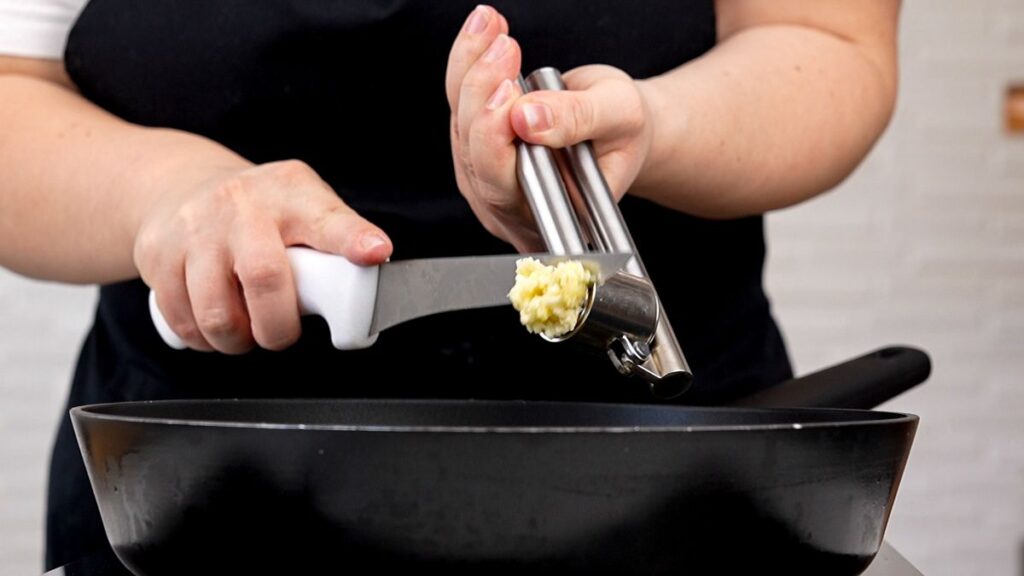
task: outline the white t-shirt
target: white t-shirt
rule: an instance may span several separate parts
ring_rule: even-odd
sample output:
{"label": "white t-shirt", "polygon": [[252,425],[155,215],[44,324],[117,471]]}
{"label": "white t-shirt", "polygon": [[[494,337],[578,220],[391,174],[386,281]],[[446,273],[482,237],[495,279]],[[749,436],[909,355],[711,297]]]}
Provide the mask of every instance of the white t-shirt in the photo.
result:
{"label": "white t-shirt", "polygon": [[88,0],[0,0],[0,55],[61,59],[70,29]]}

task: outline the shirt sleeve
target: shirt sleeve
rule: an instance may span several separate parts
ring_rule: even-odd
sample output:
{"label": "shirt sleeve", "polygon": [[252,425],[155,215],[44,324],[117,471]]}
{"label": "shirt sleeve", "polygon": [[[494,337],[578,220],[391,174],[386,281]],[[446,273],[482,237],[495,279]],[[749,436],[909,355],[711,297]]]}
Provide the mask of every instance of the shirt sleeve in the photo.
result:
{"label": "shirt sleeve", "polygon": [[78,15],[89,0],[0,0],[0,55],[56,59],[62,58],[67,37]]}

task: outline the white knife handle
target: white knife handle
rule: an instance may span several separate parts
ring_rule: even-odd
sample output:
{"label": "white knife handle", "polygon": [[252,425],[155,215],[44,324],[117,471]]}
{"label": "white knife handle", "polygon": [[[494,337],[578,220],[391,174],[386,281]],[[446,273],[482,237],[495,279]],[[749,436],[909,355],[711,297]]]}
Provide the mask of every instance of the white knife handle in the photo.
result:
{"label": "white knife handle", "polygon": [[[287,249],[298,296],[300,312],[304,315],[320,315],[327,321],[334,347],[341,350],[365,349],[375,343],[378,335],[370,333],[376,298],[380,266],[358,266],[340,256],[319,252],[308,248],[293,247]],[[185,344],[174,332],[167,323],[156,303],[155,293],[150,291],[149,308],[156,330],[167,345],[178,350],[186,348]]]}

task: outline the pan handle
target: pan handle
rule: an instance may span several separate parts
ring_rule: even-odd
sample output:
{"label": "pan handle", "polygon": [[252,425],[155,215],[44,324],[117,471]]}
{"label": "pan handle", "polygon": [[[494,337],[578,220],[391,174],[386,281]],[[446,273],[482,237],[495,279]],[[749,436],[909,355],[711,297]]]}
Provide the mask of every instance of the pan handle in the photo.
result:
{"label": "pan handle", "polygon": [[789,407],[871,409],[888,400],[925,381],[931,373],[931,362],[929,356],[922,350],[904,346],[889,346],[831,367],[797,378],[792,379],[735,402],[733,406],[774,408]]}

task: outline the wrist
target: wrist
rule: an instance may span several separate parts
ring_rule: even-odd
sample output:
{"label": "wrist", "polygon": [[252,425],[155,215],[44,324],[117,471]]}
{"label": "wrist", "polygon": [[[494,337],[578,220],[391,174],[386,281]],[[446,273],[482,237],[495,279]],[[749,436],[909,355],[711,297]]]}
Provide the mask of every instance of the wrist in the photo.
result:
{"label": "wrist", "polygon": [[676,127],[683,113],[668,105],[666,96],[656,78],[635,81],[644,104],[649,132],[649,145],[637,177],[630,190],[630,194],[641,197],[650,197],[650,191],[664,181],[664,175],[671,165],[672,151],[674,141],[668,134],[677,133]]}

